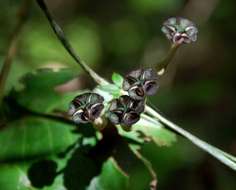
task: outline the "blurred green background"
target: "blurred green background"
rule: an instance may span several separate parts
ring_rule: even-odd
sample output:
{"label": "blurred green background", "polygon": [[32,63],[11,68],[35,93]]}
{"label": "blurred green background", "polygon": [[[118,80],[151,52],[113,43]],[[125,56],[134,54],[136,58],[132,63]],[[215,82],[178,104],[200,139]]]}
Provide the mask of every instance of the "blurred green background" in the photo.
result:
{"label": "blurred green background", "polygon": [[[110,78],[112,72],[117,72],[123,75],[135,68],[152,65],[159,61],[166,53],[170,44],[160,30],[163,21],[171,16],[184,16],[195,21],[199,29],[198,42],[181,47],[165,75],[161,80],[161,86],[156,96],[149,100],[170,119],[197,136],[226,151],[236,155],[236,99],[235,73],[236,31],[234,19],[236,15],[236,1],[232,0],[125,0],[46,0],[47,4],[57,20],[64,29],[73,46],[84,60],[101,75]],[[236,174],[229,169],[185,140],[178,138],[178,142],[171,147],[157,148],[153,145],[145,145],[142,151],[146,157],[150,159],[157,173],[159,181],[159,189],[206,190],[236,190]],[[73,67],[84,75],[64,49],[53,33],[47,21],[35,3],[32,3],[29,18],[20,37],[19,49],[7,82],[7,91],[18,84],[18,79],[26,73],[41,67]],[[16,0],[1,1],[0,22],[0,69],[4,59],[9,38],[16,21],[16,12],[22,1]]]}

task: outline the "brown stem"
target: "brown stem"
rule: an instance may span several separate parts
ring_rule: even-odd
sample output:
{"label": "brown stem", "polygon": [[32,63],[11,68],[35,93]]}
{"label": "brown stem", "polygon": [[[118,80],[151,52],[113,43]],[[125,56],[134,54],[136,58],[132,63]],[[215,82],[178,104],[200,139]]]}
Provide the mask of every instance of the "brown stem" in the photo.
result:
{"label": "brown stem", "polygon": [[150,184],[150,190],[156,190],[157,188],[157,176],[154,169],[153,168],[151,162],[142,155],[137,151],[135,151],[133,150],[138,159],[140,159],[148,170],[152,178],[152,180]]}
{"label": "brown stem", "polygon": [[14,30],[10,38],[10,40],[6,54],[5,60],[4,60],[1,72],[0,73],[0,102],[1,102],[4,95],[4,92],[7,79],[11,68],[12,62],[17,52],[17,48],[19,35],[27,19],[28,12],[30,4],[30,0],[24,0],[20,8],[19,8],[17,16],[18,20]]}
{"label": "brown stem", "polygon": [[86,62],[83,61],[75,51],[66,37],[63,30],[62,29],[57,23],[54,19],[49,10],[44,0],[36,0],[39,6],[44,13],[50,24],[54,32],[64,47],[71,56],[81,67],[90,77],[94,79],[94,81],[98,84],[108,84],[108,83],[105,79],[100,76],[87,65]]}
{"label": "brown stem", "polygon": [[175,55],[178,48],[179,48],[180,44],[172,44],[170,49],[166,56],[162,61],[157,64],[156,68],[158,75],[162,75],[164,74],[167,67],[170,63]]}

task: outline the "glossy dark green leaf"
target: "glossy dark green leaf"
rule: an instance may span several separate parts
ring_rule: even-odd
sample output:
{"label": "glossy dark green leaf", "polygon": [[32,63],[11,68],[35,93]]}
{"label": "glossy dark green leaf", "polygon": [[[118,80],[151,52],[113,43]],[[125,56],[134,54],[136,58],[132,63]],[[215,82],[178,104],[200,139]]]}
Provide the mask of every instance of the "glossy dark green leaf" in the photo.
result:
{"label": "glossy dark green leaf", "polygon": [[90,185],[87,190],[92,190],[96,189],[103,190],[126,190],[128,187],[128,178],[120,169],[112,158],[109,158],[103,165],[102,170],[100,175],[96,177],[91,181]]}
{"label": "glossy dark green leaf", "polygon": [[[0,189],[9,190],[36,190],[39,188],[35,188],[29,178],[27,174],[28,169],[31,164],[29,163],[23,164],[18,163],[14,164],[1,164],[0,167]],[[87,190],[92,190],[96,189],[103,190],[119,190],[123,189],[124,190],[128,190],[127,187],[128,181],[128,177],[123,174],[116,165],[114,161],[112,159],[108,159],[103,165],[102,169],[101,174],[93,179],[92,180],[87,188]],[[42,189],[44,190],[62,190],[66,189],[64,185],[64,179],[63,174],[58,175],[51,186],[46,186]]]}
{"label": "glossy dark green leaf", "polygon": [[31,184],[27,176],[26,170],[27,172],[27,165],[25,164],[1,164],[0,167],[0,189],[7,190],[36,190]]}
{"label": "glossy dark green leaf", "polygon": [[[139,153],[134,150],[131,149],[129,145],[125,141],[121,140],[117,145],[114,150],[113,153],[113,157],[117,165],[120,169],[129,179],[127,187],[127,190],[137,190],[150,189],[150,185],[155,183],[156,185],[156,175],[152,168],[151,169],[151,165],[147,166],[147,165],[144,160],[146,160]],[[152,170],[151,172],[149,171]]]}
{"label": "glossy dark green leaf", "polygon": [[96,162],[96,158],[91,156],[90,151],[91,153],[92,147],[93,146],[87,145],[86,146],[82,146],[79,148],[75,150],[71,157],[68,161],[63,174],[64,184],[67,189],[73,190],[82,189],[86,189],[89,185],[93,177],[94,177],[100,174],[101,167],[101,163]]}
{"label": "glossy dark green leaf", "polygon": [[63,110],[67,110],[69,103],[74,97],[77,93],[65,93],[57,92],[55,88],[60,85],[76,77],[76,72],[69,69],[62,69],[56,72],[52,70],[48,69],[42,69],[35,72],[36,73],[31,73],[24,76],[21,80],[22,86],[23,84],[23,89],[18,91],[11,91],[11,95],[16,101],[20,105],[34,111],[39,112],[50,112],[56,109]]}
{"label": "glossy dark green leaf", "polygon": [[28,157],[57,153],[66,149],[70,145],[74,143],[77,139],[78,135],[72,133],[72,129],[70,125],[62,123],[57,121],[45,119],[37,117],[27,117],[8,123],[7,126],[0,131],[0,147],[2,147],[0,153],[0,160],[17,159],[22,159]]}
{"label": "glossy dark green leaf", "polygon": [[[29,178],[27,173],[28,169],[31,164],[29,163],[23,163],[25,164],[19,163],[15,163],[13,164],[0,164],[0,189],[3,190],[38,190],[39,188],[34,187]],[[63,184],[63,176],[61,175],[59,175],[51,186],[46,186],[42,189],[45,190],[64,190],[65,188]]]}

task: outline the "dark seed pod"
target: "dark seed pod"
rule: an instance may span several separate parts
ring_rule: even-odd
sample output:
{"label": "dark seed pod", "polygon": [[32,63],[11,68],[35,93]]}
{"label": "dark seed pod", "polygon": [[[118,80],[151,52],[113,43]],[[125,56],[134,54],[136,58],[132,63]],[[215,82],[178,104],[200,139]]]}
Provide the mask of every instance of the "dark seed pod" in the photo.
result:
{"label": "dark seed pod", "polygon": [[126,95],[124,95],[117,99],[112,100],[110,104],[108,116],[111,122],[116,125],[118,124],[126,126],[130,126],[137,122],[140,118],[140,114],[144,111],[144,101],[137,101],[133,99]]}
{"label": "dark seed pod", "polygon": [[197,40],[197,36],[198,30],[194,23],[189,20],[185,18],[179,17],[173,17],[171,18],[170,18],[163,23],[162,31],[166,36],[166,37],[174,43],[176,44],[189,43],[194,42]]}
{"label": "dark seed pod", "polygon": [[129,112],[124,114],[122,123],[127,126],[131,126],[137,122],[138,122],[139,118],[140,120],[140,115],[138,113],[131,111]]}
{"label": "dark seed pod", "polygon": [[68,114],[71,115],[74,122],[77,123],[85,123],[92,122],[99,117],[104,107],[103,102],[104,101],[103,97],[98,94],[94,93],[85,93],[83,94],[78,96],[74,98],[74,99],[71,103]]}
{"label": "dark seed pod", "polygon": [[130,97],[136,100],[142,100],[148,95],[154,95],[156,92],[158,88],[157,79],[158,81],[158,76],[155,70],[149,68],[147,69],[140,69],[130,72],[125,78],[123,84],[123,89],[126,91],[128,91]]}

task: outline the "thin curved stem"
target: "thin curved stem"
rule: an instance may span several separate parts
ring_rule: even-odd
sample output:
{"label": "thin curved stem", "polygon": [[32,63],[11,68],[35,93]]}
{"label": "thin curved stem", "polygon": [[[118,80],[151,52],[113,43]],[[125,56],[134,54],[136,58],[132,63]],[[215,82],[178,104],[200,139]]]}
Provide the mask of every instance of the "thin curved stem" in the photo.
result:
{"label": "thin curved stem", "polygon": [[64,47],[71,56],[82,68],[90,77],[94,79],[94,81],[101,85],[102,84],[106,84],[108,83],[105,79],[100,76],[87,65],[76,53],[67,39],[62,29],[53,18],[48,9],[44,1],[45,0],[36,0],[39,6],[44,13],[48,20],[54,32]]}
{"label": "thin curved stem", "polygon": [[236,158],[233,156],[211,145],[198,138],[190,133],[186,131],[167,119],[150,107],[148,106],[146,106],[145,111],[147,113],[153,117],[154,118],[156,118],[152,120],[155,122],[155,120],[161,122],[165,127],[170,129],[176,132],[182,136],[189,140],[194,144],[214,157],[232,169],[236,171]]}
{"label": "thin curved stem", "polygon": [[[147,105],[145,111],[153,118],[151,118],[154,123],[159,124],[158,121],[162,123],[169,129],[191,141],[194,144],[210,154],[217,159],[232,169],[236,171],[236,166],[235,157],[229,154],[224,152],[217,148],[205,142],[171,122]],[[45,14],[52,28],[64,47],[68,52],[74,59],[84,70],[86,72],[100,85],[109,84],[106,80],[101,77],[95,72],[82,60],[80,58],[75,52],[71,45],[68,41],[63,31],[59,25],[55,21],[51,15],[44,1],[45,0],[36,0],[38,4]],[[169,65],[179,47],[177,44],[173,44],[164,60],[158,64],[157,64],[156,68],[159,75],[163,75],[167,66]],[[44,117],[49,117],[53,119],[63,119],[54,116],[48,115],[50,116],[40,115]],[[63,122],[72,122],[67,120]]]}
{"label": "thin curved stem", "polygon": [[24,0],[20,8],[19,8],[17,16],[18,20],[14,30],[11,36],[7,51],[5,59],[3,63],[2,69],[0,75],[0,103],[2,100],[4,95],[6,82],[12,65],[12,62],[17,52],[18,39],[21,31],[27,19],[28,12],[30,5],[30,0]]}
{"label": "thin curved stem", "polygon": [[162,75],[164,74],[167,67],[170,63],[174,57],[177,51],[180,46],[180,44],[172,44],[166,56],[161,62],[157,63],[156,68],[158,75]]}
{"label": "thin curved stem", "polygon": [[157,184],[158,180],[157,181],[157,176],[154,169],[153,168],[152,163],[150,161],[140,154],[140,152],[132,149],[132,150],[139,160],[140,159],[143,163],[144,165],[148,170],[152,178],[152,180],[150,184],[150,188],[151,190],[155,190],[157,188]]}

